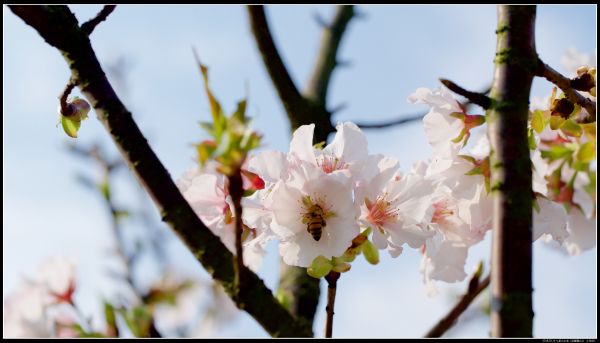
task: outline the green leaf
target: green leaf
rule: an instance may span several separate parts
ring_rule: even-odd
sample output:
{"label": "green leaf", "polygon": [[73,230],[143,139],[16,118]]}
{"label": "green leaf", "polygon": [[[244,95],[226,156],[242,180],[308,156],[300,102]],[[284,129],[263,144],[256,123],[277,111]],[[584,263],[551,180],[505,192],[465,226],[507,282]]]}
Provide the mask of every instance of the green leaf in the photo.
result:
{"label": "green leaf", "polygon": [[330,260],[320,254],[319,256],[315,258],[307,270],[308,275],[315,278],[320,278],[325,276],[333,269],[333,264]]}
{"label": "green leaf", "polygon": [[204,142],[197,144],[196,147],[200,164],[203,165],[207,160],[211,158],[217,147],[216,146],[214,142],[210,141],[204,141]]}
{"label": "green leaf", "polygon": [[361,245],[361,247],[362,251],[365,257],[365,258],[370,264],[375,265],[379,263],[379,252],[378,250],[371,241],[367,240]]}
{"label": "green leaf", "polygon": [[559,116],[551,116],[550,119],[550,126],[552,130],[557,130],[565,120],[565,119]]}
{"label": "green leaf", "polygon": [[238,102],[236,111],[233,113],[232,118],[236,119],[237,120],[241,123],[243,124],[247,124],[248,120],[248,119],[245,115],[246,110],[247,106],[247,100],[245,99],[243,100]]}
{"label": "green leaf", "polygon": [[588,163],[592,161],[596,158],[596,151],[595,142],[589,141],[580,146],[576,154],[577,161],[578,160],[582,162],[587,163]]}
{"label": "green leaf", "polygon": [[542,110],[535,110],[532,117],[531,124],[531,128],[537,132],[537,133],[541,133],[543,130],[546,124],[543,112]]}
{"label": "green leaf", "polygon": [[583,130],[582,130],[581,126],[571,119],[566,119],[560,126],[560,130],[568,136],[579,137],[581,136]]}
{"label": "green leaf", "polygon": [[570,149],[567,147],[558,145],[554,145],[556,146],[552,146],[549,150],[541,150],[541,154],[542,158],[546,158],[551,160],[551,161],[562,158],[570,156],[573,152],[574,151]]}
{"label": "green leaf", "polygon": [[67,135],[73,138],[77,138],[77,134],[79,129],[81,125],[81,121],[79,120],[71,119],[70,117],[62,116],[61,114],[60,118],[63,129]]}

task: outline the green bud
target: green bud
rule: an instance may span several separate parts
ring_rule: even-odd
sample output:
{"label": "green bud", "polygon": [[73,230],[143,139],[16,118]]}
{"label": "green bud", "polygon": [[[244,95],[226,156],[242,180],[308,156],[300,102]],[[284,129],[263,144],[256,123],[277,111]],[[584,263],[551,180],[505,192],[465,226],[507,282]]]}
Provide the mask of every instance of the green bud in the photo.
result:
{"label": "green bud", "polygon": [[315,258],[307,270],[308,275],[315,278],[319,278],[323,277],[329,273],[333,269],[333,264],[330,260],[320,254],[319,256]]}
{"label": "green bud", "polygon": [[362,251],[365,257],[365,258],[370,264],[375,265],[379,263],[379,252],[378,250],[371,241],[367,240],[361,246]]}
{"label": "green bud", "polygon": [[59,105],[59,119],[65,133],[69,136],[73,138],[77,138],[77,134],[80,127],[82,121],[88,118],[88,114],[91,108],[89,104],[83,99],[75,97],[71,102],[67,103],[68,113],[63,114],[62,110]]}

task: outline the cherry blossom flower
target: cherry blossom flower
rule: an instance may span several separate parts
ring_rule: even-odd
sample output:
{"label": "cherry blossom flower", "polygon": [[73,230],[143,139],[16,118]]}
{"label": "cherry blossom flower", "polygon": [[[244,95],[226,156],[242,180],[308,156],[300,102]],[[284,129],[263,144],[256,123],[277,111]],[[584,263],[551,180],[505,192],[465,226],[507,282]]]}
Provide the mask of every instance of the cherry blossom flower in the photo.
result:
{"label": "cherry blossom flower", "polygon": [[[184,197],[201,220],[213,233],[219,237],[224,244],[231,252],[235,252],[235,225],[233,205],[227,186],[228,181],[225,176],[217,172],[213,164],[208,163],[206,168],[195,168],[187,172],[178,180],[177,184]],[[243,235],[244,257],[244,263],[254,271],[260,267],[262,256],[266,253],[263,248],[266,243],[265,236],[260,240],[254,241],[261,234],[252,227],[248,227]],[[241,205],[250,208],[254,205],[252,200],[244,198]]]}
{"label": "cherry blossom flower", "polygon": [[401,246],[406,243],[413,248],[419,248],[424,244],[426,239],[432,236],[434,232],[428,228],[427,223],[431,222],[434,211],[431,202],[431,195],[433,191],[433,185],[420,175],[414,174],[401,175],[397,174],[387,180],[381,174],[371,180],[357,199],[360,203],[361,209],[360,223],[364,227],[371,227],[373,231],[373,242],[377,248],[382,249],[387,248],[390,254],[395,257],[402,252]]}
{"label": "cherry blossom flower", "polygon": [[272,192],[272,201],[273,221],[270,227],[280,240],[280,253],[286,264],[304,267],[308,267],[315,258],[320,255],[330,258],[342,255],[359,233],[358,225],[356,221],[357,213],[353,200],[351,183],[348,176],[338,173],[324,174],[319,167],[307,162],[299,161],[299,165],[292,170],[290,182],[280,181],[276,184]]}
{"label": "cherry blossom flower", "polygon": [[40,267],[38,278],[39,282],[42,286],[46,293],[46,301],[48,304],[61,303],[73,303],[73,295],[76,289],[76,274],[74,261],[63,257],[52,257],[44,262]]}
{"label": "cherry blossom flower", "polygon": [[18,288],[19,290],[5,299],[4,328],[4,336],[16,338],[39,337],[52,337],[53,335],[51,319],[46,314],[45,290],[39,285],[31,283],[27,283]]}
{"label": "cherry blossom flower", "polygon": [[412,103],[422,103],[432,107],[423,120],[423,124],[426,136],[428,141],[434,150],[434,154],[446,158],[454,156],[469,138],[471,129],[484,123],[484,116],[466,114],[461,106],[454,98],[451,92],[444,88],[438,88],[433,90],[426,88],[419,88],[407,99]]}
{"label": "cherry blossom flower", "polygon": [[317,149],[313,146],[314,124],[304,125],[299,128],[294,132],[292,140],[290,144],[289,160],[299,160],[307,162],[319,167],[325,173],[330,173],[342,170],[349,172],[351,177],[356,180],[368,157],[367,138],[354,123],[348,122],[337,124],[337,132],[332,142],[322,149]]}

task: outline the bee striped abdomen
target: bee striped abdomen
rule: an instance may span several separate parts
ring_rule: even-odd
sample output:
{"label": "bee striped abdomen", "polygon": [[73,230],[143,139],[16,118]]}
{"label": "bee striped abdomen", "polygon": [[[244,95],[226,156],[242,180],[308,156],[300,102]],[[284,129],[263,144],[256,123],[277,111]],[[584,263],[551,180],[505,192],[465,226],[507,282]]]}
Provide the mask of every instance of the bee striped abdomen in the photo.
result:
{"label": "bee striped abdomen", "polygon": [[312,237],[315,241],[319,241],[322,236],[323,229],[326,225],[323,209],[318,205],[315,204],[310,207],[307,212],[304,216],[304,221],[307,225],[307,231]]}

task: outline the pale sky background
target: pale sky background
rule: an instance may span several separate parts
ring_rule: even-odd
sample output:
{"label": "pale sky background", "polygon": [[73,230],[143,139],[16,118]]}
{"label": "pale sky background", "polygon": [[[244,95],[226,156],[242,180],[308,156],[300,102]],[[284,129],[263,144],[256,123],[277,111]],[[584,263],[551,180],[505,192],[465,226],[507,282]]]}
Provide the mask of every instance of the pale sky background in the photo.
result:
{"label": "pale sky background", "polygon": [[[39,264],[48,256],[76,256],[82,281],[77,297],[88,315],[99,311],[100,295],[107,292],[105,252],[112,246],[109,221],[99,198],[75,181],[77,173],[95,175],[96,167],[67,153],[65,144],[71,141],[57,125],[57,98],[70,75],[61,55],[3,5],[3,163],[3,297],[15,289],[22,275],[33,276]],[[105,70],[123,56],[129,64],[125,85],[114,85],[164,165],[175,179],[194,165],[194,151],[190,144],[205,138],[196,122],[209,119],[209,108],[190,48],[195,45],[204,63],[209,66],[212,88],[226,109],[231,110],[249,87],[250,115],[254,117],[256,129],[265,133],[265,148],[287,151],[290,134],[287,120],[252,39],[244,6],[144,6],[122,5],[91,36],[94,49]],[[335,121],[388,119],[421,111],[425,108],[407,103],[407,96],[419,87],[438,87],[438,77],[448,78],[471,90],[483,89],[491,81],[495,46],[496,6],[358,6],[366,18],[351,21],[340,50],[340,59],[351,62],[350,67],[335,70],[328,101],[332,107],[345,103],[349,105],[335,116]],[[394,260],[384,253],[380,265],[370,266],[360,257],[339,281],[333,337],[420,337],[453,305],[452,294],[460,294],[466,286],[440,284],[440,296],[428,298],[419,272],[420,254],[407,248],[401,256]],[[572,258],[536,242],[534,251],[534,304],[536,337],[571,338],[596,337],[597,248]],[[328,20],[334,11],[332,6],[268,6],[267,15],[277,46],[299,88],[307,82],[319,45],[320,29],[313,16],[318,13]],[[537,51],[546,62],[562,71],[560,60],[570,46],[594,56],[596,48],[596,6],[538,6],[536,36]],[[370,153],[383,153],[400,159],[403,170],[432,153],[418,122],[381,131],[366,131]],[[266,337],[266,333],[244,312],[235,321],[216,333],[219,337]],[[83,124],[77,144],[99,141],[114,155],[117,151],[93,113]],[[206,274],[174,237],[168,244],[179,269],[192,276],[205,278]],[[447,337],[488,337],[489,323],[485,316],[456,327]],[[115,192],[123,204],[137,203],[139,196],[128,173],[123,171]],[[269,287],[275,287],[279,269],[274,245],[260,272]],[[490,245],[489,237],[469,251],[468,271],[481,259],[489,259]],[[101,6],[71,6],[81,23],[96,14]],[[318,338],[323,335],[325,304],[322,296],[314,328]],[[535,80],[533,95],[546,96],[551,88],[544,80]]]}

